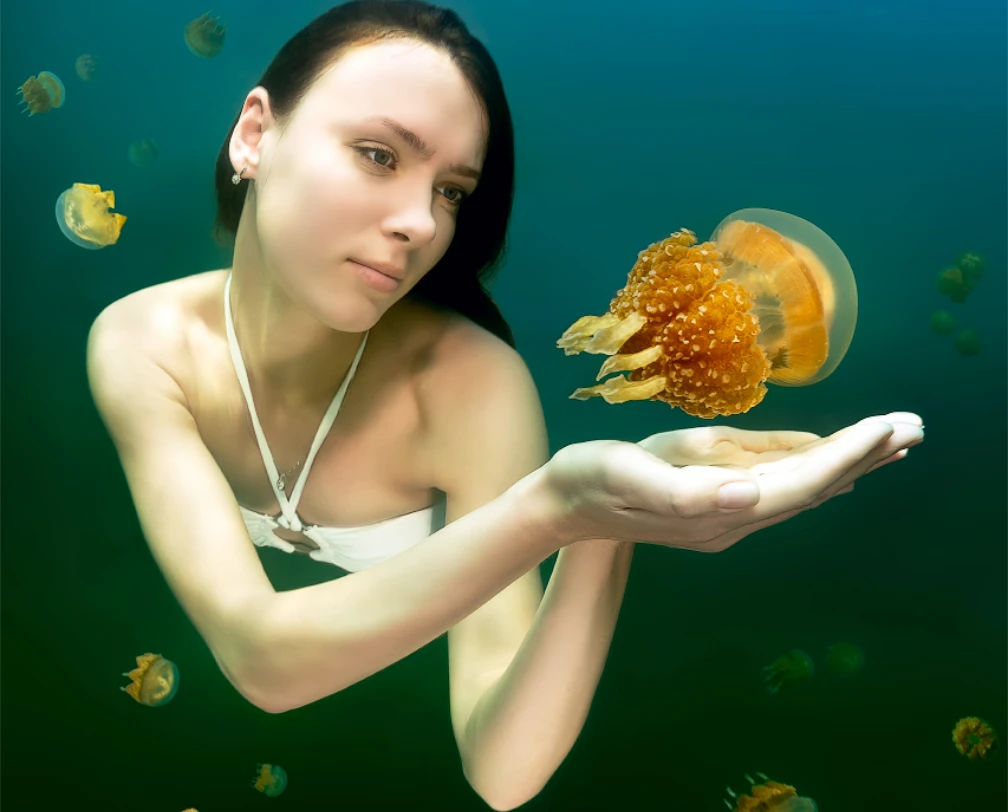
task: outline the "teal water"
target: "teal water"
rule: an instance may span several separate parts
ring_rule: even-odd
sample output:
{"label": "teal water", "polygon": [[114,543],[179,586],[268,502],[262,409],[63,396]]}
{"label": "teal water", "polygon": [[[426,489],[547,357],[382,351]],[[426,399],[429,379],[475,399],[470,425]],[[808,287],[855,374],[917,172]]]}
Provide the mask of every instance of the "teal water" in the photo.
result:
{"label": "teal water", "polygon": [[[508,263],[493,289],[540,390],[554,448],[603,436],[629,440],[702,422],[657,403],[576,402],[566,396],[595,377],[596,357],[567,358],[553,345],[578,315],[603,312],[641,248],[683,226],[705,237],[726,214],[751,205],[786,210],[816,223],[842,246],[858,278],[861,317],[847,358],[829,379],[809,389],[773,388],[758,409],[719,424],[829,432],[871,414],[908,409],[924,416],[928,439],[903,461],[863,479],[854,492],[710,557],[639,546],[611,654],[585,731],[567,760],[529,810],[716,810],[745,772],[760,770],[816,799],[821,812],[1006,809],[1005,748],[984,763],[968,763],[951,745],[951,729],[959,717],[977,715],[1008,734],[1006,691],[1006,221],[1006,12],[1003,2],[712,3],[467,1],[447,4],[459,10],[499,63],[516,123],[518,183]],[[2,337],[2,694],[4,809],[201,810],[477,810],[485,807],[463,780],[449,724],[445,639],[335,696],[284,715],[265,715],[232,690],[163,581],[140,533],[118,461],[88,396],[83,360],[87,329],[103,306],[135,289],[228,263],[227,252],[212,241],[212,170],[217,148],[246,93],[283,41],[328,6],[312,2],[222,2],[213,8],[229,25],[221,56],[199,61],[182,44],[182,27],[207,8],[177,3],[38,4],[5,2],[0,37]],[[66,241],[53,221],[53,202],[73,182],[100,183],[129,218],[116,247],[87,252]],[[161,652],[180,667],[179,694],[162,709],[141,708],[118,690],[137,653]],[[935,276],[965,250],[984,254],[988,271],[965,304],[951,304],[935,290]],[[811,681],[772,697],[761,688],[761,668],[792,647],[807,651],[817,668]],[[41,69],[55,72],[67,87],[64,107],[32,118],[18,114],[17,86]],[[339,571],[266,549],[261,560],[279,590],[340,576]],[[946,309],[984,342],[979,356],[963,357],[928,325],[935,309]],[[849,640],[866,653],[861,673],[844,679],[825,668],[826,649]],[[284,795],[269,800],[249,789],[257,761],[280,764],[290,779]],[[156,140],[159,157],[143,170],[127,160],[131,141]],[[73,63],[84,52],[101,61],[95,82],[79,81]]]}

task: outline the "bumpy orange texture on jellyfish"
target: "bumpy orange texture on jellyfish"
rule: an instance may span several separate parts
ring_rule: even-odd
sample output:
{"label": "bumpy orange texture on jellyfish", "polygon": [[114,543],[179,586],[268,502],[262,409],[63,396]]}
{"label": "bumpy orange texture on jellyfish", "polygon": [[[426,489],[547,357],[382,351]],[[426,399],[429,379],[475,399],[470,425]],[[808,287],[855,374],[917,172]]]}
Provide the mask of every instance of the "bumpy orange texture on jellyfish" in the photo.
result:
{"label": "bumpy orange texture on jellyfish", "polygon": [[991,752],[999,747],[997,735],[993,728],[982,719],[975,717],[966,717],[958,721],[952,733],[952,739],[957,750],[971,760],[985,760]]}
{"label": "bumpy orange texture on jellyfish", "polygon": [[769,383],[801,387],[823,380],[836,368],[850,344],[857,318],[857,294],[853,273],[843,253],[827,235],[812,224],[787,213],[750,208],[730,215],[718,226],[709,242],[698,244],[694,232],[683,229],[641,251],[625,285],[612,300],[606,315],[581,317],[565,331],[557,343],[568,355],[585,352],[608,355],[595,380],[614,372],[630,371],[595,386],[577,389],[570,397],[583,400],[600,394],[609,404],[649,399],[662,401],[699,418],[745,413],[763,400]]}
{"label": "bumpy orange texture on jellyfish", "polygon": [[772,781],[762,772],[755,775],[764,783],[759,783],[746,773],[745,777],[750,785],[749,792],[740,795],[727,786],[727,792],[731,799],[724,799],[725,805],[733,812],[817,812],[817,806],[811,798],[798,796],[796,789],[792,786]]}

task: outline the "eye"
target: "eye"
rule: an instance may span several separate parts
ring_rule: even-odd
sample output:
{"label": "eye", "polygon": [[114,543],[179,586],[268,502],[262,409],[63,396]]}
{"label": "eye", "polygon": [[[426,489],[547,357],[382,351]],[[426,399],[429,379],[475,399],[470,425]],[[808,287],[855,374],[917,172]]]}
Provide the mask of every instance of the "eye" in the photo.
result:
{"label": "eye", "polygon": [[[368,161],[383,169],[391,169],[395,160],[395,156],[391,151],[378,147],[362,146],[364,147],[353,147],[357,153],[366,157]],[[370,153],[390,159],[388,164],[376,158],[369,157]]]}

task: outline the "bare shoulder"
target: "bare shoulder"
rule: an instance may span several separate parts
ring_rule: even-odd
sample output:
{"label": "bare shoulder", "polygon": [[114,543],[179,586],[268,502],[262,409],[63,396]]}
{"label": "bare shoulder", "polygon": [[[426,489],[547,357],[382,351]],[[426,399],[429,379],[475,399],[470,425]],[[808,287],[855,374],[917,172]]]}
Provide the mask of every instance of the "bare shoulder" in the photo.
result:
{"label": "bare shoulder", "polygon": [[211,271],[151,286],[131,293],[107,305],[97,317],[91,327],[88,340],[88,373],[122,364],[149,362],[161,368],[182,385],[188,374],[189,343],[193,328],[201,322],[201,303],[210,299],[213,286],[218,284],[223,271]]}
{"label": "bare shoulder", "polygon": [[545,424],[537,387],[525,361],[517,351],[495,335],[459,314],[446,314],[430,348],[428,360],[418,382],[418,399],[428,427],[429,458],[437,461],[435,468],[436,486],[443,490],[456,486],[459,471],[483,450],[505,451],[534,468],[543,462],[548,451]]}

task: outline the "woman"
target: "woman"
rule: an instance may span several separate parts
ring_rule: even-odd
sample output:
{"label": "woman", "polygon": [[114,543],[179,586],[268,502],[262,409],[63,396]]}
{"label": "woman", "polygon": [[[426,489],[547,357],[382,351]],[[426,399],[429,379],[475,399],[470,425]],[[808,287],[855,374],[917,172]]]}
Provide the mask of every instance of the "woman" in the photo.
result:
{"label": "woman", "polygon": [[[217,160],[219,228],[235,234],[233,266],[144,289],[110,305],[95,321],[89,338],[87,371],[95,400],[119,452],[145,536],[168,583],[236,689],[264,711],[279,712],[332,695],[448,632],[452,721],[466,777],[490,807],[509,810],[533,797],[555,771],[581,730],[608,651],[635,540],[688,549],[717,550],[851,487],[857,476],[896,458],[923,436],[915,414],[872,419],[824,440],[809,434],[700,430],[661,434],[636,444],[600,441],[568,446],[551,458],[537,392],[504,321],[480,283],[501,258],[514,185],[513,142],[507,103],[492,59],[452,12],[422,3],[366,1],[335,7],[290,39],[248,95]],[[351,576],[288,592],[274,592],[250,540],[339,565]],[[545,596],[536,565],[559,549],[560,553]]]}

